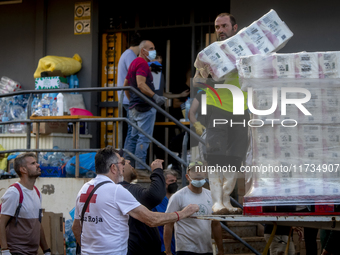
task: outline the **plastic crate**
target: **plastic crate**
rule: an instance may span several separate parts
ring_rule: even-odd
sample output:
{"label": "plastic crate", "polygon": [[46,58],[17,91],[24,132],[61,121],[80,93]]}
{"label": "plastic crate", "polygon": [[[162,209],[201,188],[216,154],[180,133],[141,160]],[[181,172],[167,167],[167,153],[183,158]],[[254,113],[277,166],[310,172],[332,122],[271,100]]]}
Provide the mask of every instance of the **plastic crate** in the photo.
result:
{"label": "plastic crate", "polygon": [[66,172],[64,168],[62,167],[43,166],[42,166],[40,166],[41,172],[41,176],[39,177],[66,177]]}

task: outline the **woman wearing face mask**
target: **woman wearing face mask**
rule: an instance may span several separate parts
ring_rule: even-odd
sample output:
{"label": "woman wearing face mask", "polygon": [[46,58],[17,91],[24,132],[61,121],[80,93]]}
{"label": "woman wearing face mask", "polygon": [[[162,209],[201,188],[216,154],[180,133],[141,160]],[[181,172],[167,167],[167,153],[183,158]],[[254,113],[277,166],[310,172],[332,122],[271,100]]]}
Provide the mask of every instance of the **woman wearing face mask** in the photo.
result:
{"label": "woman wearing face mask", "polygon": [[[178,188],[177,179],[177,172],[171,169],[167,169],[163,171],[166,187],[166,195],[161,203],[152,210],[152,211],[156,212],[160,212],[164,213],[166,210],[170,197],[176,192]],[[158,228],[161,240],[162,245],[161,247],[161,251],[164,252],[165,250],[164,242],[163,240],[164,226],[159,226]],[[176,254],[175,249],[175,240],[174,235],[172,235],[171,244],[171,250],[172,254]]]}
{"label": "woman wearing face mask", "polygon": [[[164,241],[166,253],[168,255],[172,254],[171,247],[171,239],[174,227],[175,227],[175,231],[176,249],[177,255],[196,254],[213,254],[211,239],[211,235],[212,233],[218,248],[218,255],[224,254],[222,238],[222,229],[220,223],[217,221],[200,220],[191,218],[181,220],[180,217],[177,222],[164,225]],[[212,215],[212,200],[210,190],[202,188],[206,181],[207,173],[203,171],[203,163],[199,162],[194,162],[189,164],[186,175],[189,185],[181,189],[170,197],[166,212],[173,212],[175,213],[191,203],[198,204],[200,209],[192,216],[207,215]]]}

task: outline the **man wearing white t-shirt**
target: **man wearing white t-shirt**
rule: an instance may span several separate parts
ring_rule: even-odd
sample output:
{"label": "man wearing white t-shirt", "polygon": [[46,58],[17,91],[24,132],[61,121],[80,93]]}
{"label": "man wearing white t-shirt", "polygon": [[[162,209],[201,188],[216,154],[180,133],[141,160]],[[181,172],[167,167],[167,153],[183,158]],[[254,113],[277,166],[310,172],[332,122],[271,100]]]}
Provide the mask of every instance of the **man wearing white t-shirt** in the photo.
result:
{"label": "man wearing white t-shirt", "polygon": [[[48,247],[41,222],[41,198],[40,193],[34,185],[37,177],[41,175],[40,165],[37,163],[37,159],[35,153],[24,153],[18,155],[14,161],[14,168],[20,179],[20,180],[9,188],[1,198],[2,205],[1,206],[0,231],[1,241],[1,255],[36,255],[38,252],[39,244],[46,255],[50,255],[51,251]],[[22,204],[18,216],[16,213],[20,201]],[[20,191],[22,192],[21,202],[19,198],[21,196]]]}
{"label": "man wearing white t-shirt", "polygon": [[[177,255],[190,255],[194,254],[209,255],[213,254],[211,239],[211,234],[213,234],[218,250],[218,255],[223,255],[224,252],[222,238],[222,229],[219,221],[214,221],[204,220],[189,218],[175,223],[169,223],[164,226],[164,235],[163,235],[166,254],[171,255],[171,242],[173,227],[175,231],[175,235],[176,251]],[[212,200],[210,190],[201,187],[205,184],[206,173],[202,171],[203,164],[200,162],[194,162],[189,164],[187,171],[186,177],[189,182],[189,185],[176,192],[170,199],[167,208],[166,213],[174,212],[183,208],[191,203],[197,203],[199,206],[199,211],[192,216],[212,215]]]}
{"label": "man wearing white t-shirt", "polygon": [[[120,157],[117,151],[111,147],[107,147],[98,151],[95,157],[95,165],[97,177],[84,184],[79,192],[76,200],[75,219],[72,228],[77,241],[81,246],[82,255],[95,254],[109,254],[122,255],[127,253],[127,243],[129,235],[129,230],[128,223],[129,215],[151,227],[154,227],[179,220],[188,217],[200,208],[196,205],[189,205],[181,211],[167,214],[151,212],[134,198],[130,192],[120,185],[115,184],[123,180],[124,162],[124,158]],[[81,226],[81,213],[87,197],[94,187],[105,180],[110,182],[103,185],[95,191],[85,212],[83,226]]]}

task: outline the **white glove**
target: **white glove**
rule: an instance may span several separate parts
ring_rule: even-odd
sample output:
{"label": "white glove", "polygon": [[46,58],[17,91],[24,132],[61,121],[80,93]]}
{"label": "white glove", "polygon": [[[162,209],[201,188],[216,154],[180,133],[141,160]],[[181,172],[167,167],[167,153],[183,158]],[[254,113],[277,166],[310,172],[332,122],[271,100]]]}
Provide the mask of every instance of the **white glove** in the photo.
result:
{"label": "white glove", "polygon": [[44,251],[44,255],[51,255],[51,251],[52,250],[48,249]]}
{"label": "white glove", "polygon": [[1,250],[1,254],[4,255],[11,255],[10,250],[8,249],[6,250]]}
{"label": "white glove", "polygon": [[161,106],[164,104],[165,104],[165,103],[167,99],[166,97],[157,95],[158,94],[154,94],[152,98],[153,98],[158,105]]}

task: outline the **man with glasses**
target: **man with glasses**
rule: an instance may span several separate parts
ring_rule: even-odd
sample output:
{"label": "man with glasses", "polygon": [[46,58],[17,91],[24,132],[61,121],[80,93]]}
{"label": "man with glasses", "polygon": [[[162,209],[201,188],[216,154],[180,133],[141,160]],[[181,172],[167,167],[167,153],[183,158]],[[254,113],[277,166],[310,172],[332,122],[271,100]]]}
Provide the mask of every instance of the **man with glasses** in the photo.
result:
{"label": "man with glasses", "polygon": [[[165,214],[152,212],[138,202],[129,191],[117,183],[123,179],[124,163],[124,159],[118,155],[118,151],[109,146],[98,151],[95,157],[95,166],[97,177],[84,184],[78,194],[76,201],[75,218],[72,229],[78,244],[80,244],[82,254],[99,254],[106,255],[111,254],[120,255],[127,254],[129,231],[128,223],[129,215],[151,227],[154,227],[183,219],[191,215],[199,209],[198,205],[189,205],[181,211]],[[81,225],[81,215],[84,205],[87,200],[89,201],[87,208],[85,208],[83,220]],[[99,184],[103,184],[94,192],[92,197],[88,200],[91,191]]]}
{"label": "man with glasses", "polygon": [[[164,242],[166,253],[167,255],[171,255],[171,240],[173,229],[174,227],[175,233],[176,249],[177,255],[201,254],[212,255],[213,253],[211,239],[211,235],[212,233],[218,248],[218,254],[221,255],[224,253],[222,237],[222,229],[218,221],[201,220],[192,218],[190,218],[174,223],[169,223],[164,226]],[[202,162],[194,162],[189,164],[186,175],[189,185],[183,188],[171,196],[166,212],[167,214],[184,208],[191,203],[197,203],[199,206],[199,211],[192,215],[194,216],[207,215],[212,215],[212,200],[210,191],[202,187],[206,182],[206,173]]]}

